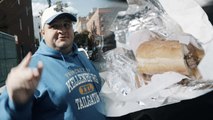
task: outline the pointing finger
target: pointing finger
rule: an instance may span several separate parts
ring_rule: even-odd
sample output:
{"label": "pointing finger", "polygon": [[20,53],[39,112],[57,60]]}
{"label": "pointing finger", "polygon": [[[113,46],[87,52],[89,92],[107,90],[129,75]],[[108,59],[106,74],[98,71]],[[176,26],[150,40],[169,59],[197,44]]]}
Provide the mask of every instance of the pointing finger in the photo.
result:
{"label": "pointing finger", "polygon": [[34,77],[37,77],[39,79],[41,75],[43,67],[43,63],[40,61],[39,60],[37,67],[36,69],[35,67],[36,71],[36,73],[34,69]]}
{"label": "pointing finger", "polygon": [[37,67],[39,71],[39,74],[43,73],[42,72],[43,67],[43,63],[40,61],[39,60]]}
{"label": "pointing finger", "polygon": [[21,67],[27,67],[29,64],[31,59],[32,53],[30,51],[24,58],[18,66]]}

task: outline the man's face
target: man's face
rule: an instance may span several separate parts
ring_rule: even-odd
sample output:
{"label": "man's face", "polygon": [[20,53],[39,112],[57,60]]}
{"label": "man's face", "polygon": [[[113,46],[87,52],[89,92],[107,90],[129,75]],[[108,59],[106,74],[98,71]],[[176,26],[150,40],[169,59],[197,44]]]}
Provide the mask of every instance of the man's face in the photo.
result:
{"label": "man's face", "polygon": [[55,20],[51,23],[49,24],[45,24],[43,30],[42,29],[42,34],[45,40],[46,44],[50,47],[63,53],[66,54],[70,52],[72,48],[72,45],[74,37],[74,33],[73,29],[72,22],[71,20],[65,17],[62,17]]}

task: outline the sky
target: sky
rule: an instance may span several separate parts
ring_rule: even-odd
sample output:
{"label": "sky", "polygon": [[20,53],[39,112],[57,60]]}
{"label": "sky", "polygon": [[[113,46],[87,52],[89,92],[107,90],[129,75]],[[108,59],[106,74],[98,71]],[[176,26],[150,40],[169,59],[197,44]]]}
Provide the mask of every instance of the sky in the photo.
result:
{"label": "sky", "polygon": [[[93,8],[102,8],[111,7],[124,6],[128,5],[124,2],[118,2],[122,0],[62,0],[63,3],[68,3],[68,5],[72,6],[76,11],[78,15],[79,16],[84,17],[82,16],[87,16],[88,14],[92,9]],[[33,16],[37,16],[40,14],[38,13],[44,10],[44,9],[48,7],[48,3],[47,0],[32,0]],[[58,0],[52,0],[52,4],[56,2],[56,1],[60,1]]]}

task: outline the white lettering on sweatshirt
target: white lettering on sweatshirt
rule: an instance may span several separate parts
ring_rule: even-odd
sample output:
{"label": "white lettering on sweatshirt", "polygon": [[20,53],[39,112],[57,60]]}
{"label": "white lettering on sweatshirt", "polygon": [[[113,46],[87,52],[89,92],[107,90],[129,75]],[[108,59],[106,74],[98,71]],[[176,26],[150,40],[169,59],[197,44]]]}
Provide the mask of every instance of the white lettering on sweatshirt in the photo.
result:
{"label": "white lettering on sweatshirt", "polygon": [[75,99],[75,102],[78,108],[78,110],[80,110],[91,106],[99,102],[100,102],[100,98],[98,94],[97,93],[97,92],[90,94],[82,97],[80,98]]}
{"label": "white lettering on sweatshirt", "polygon": [[89,73],[82,73],[75,75],[70,78],[66,83],[66,85],[69,91],[69,93],[71,93],[73,89],[74,89],[81,84],[89,82],[92,82],[99,83],[96,75]]}

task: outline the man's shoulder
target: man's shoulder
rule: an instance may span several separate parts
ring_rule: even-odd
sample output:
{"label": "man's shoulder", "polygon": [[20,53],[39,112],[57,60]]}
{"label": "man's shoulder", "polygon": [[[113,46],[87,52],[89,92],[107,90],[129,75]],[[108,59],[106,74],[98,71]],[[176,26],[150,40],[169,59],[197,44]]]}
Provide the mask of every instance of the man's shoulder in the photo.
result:
{"label": "man's shoulder", "polygon": [[42,55],[37,54],[33,54],[33,55],[30,62],[30,66],[33,67],[37,66],[37,65],[39,61],[44,61],[41,59],[43,59]]}

